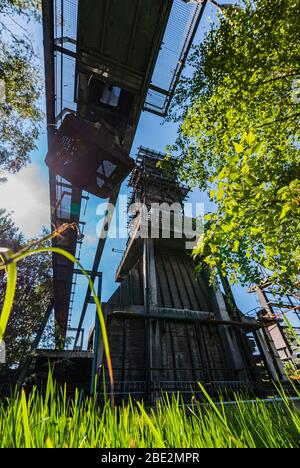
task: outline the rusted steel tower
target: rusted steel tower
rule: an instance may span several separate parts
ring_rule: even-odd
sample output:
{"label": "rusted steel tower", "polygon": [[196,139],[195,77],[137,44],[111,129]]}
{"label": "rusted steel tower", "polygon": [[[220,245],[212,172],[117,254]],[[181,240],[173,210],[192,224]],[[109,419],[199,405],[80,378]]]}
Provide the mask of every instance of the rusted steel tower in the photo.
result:
{"label": "rusted steel tower", "polygon": [[[221,387],[236,388],[255,384],[257,377],[255,363],[247,333],[251,333],[260,326],[256,320],[245,317],[226,303],[226,297],[217,286],[211,286],[205,273],[196,276],[194,263],[185,250],[186,238],[177,236],[175,219],[179,211],[171,216],[171,233],[167,236],[165,222],[155,222],[155,216],[149,219],[154,204],[175,204],[182,207],[189,188],[178,183],[173,173],[165,173],[157,164],[164,159],[162,154],[140,147],[135,167],[128,184],[132,187],[132,201],[141,208],[131,221],[127,247],[117,271],[116,278],[120,285],[103,308],[106,315],[115,382],[115,395],[121,398],[129,393],[137,397],[146,397],[151,402],[163,390],[173,392],[179,391],[190,396],[192,391],[197,391],[199,381],[210,385],[211,391],[217,390]],[[103,353],[100,340],[98,364],[102,362]],[[142,238],[146,231],[153,235],[148,238]],[[146,213],[142,206],[148,207]]]}
{"label": "rusted steel tower", "polygon": [[[300,326],[300,299],[299,290],[295,289],[289,293],[283,294],[277,286],[266,276],[260,283],[248,289],[250,293],[256,293],[260,306],[253,311],[259,321],[264,324],[258,335],[260,341],[267,344],[269,351],[266,355],[267,363],[271,377],[275,380],[279,377],[283,382],[288,381],[287,374],[294,380],[300,380],[299,372],[300,356],[299,338]],[[284,320],[286,315],[294,330],[292,334]]]}
{"label": "rusted steel tower", "polygon": [[[48,140],[50,155],[57,152],[57,138],[61,129],[65,148],[70,146],[68,140],[77,135],[76,126],[70,124],[74,115],[82,124],[78,130],[102,126],[114,131],[114,142],[118,149],[127,154],[130,150],[142,110],[165,116],[201,19],[207,1],[187,4],[179,0],[42,0]],[[86,173],[95,161],[86,161],[83,171],[71,164],[63,170],[51,163],[52,158],[48,157],[51,211],[51,223],[54,228],[66,222],[78,223],[82,234],[78,239],[73,231],[53,241],[54,246],[63,248],[79,258],[84,236],[85,223],[82,219],[91,193],[101,196],[91,185],[82,184],[78,174]],[[72,263],[58,255],[53,254],[53,281],[55,317],[63,336],[69,331],[77,278]],[[100,238],[97,247],[90,278],[95,281],[106,239]],[[87,289],[78,325],[74,348],[79,348],[79,336],[90,299],[90,291]],[[119,186],[109,193],[109,203],[115,204],[118,197]],[[108,196],[103,190],[103,196]]]}

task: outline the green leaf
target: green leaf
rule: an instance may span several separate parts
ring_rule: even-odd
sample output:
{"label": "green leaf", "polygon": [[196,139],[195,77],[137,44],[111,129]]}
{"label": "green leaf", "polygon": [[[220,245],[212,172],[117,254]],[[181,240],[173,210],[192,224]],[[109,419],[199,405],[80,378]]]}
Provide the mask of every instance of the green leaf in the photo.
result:
{"label": "green leaf", "polygon": [[254,145],[253,152],[254,153],[260,153],[263,147],[263,143],[258,143],[255,147]]}
{"label": "green leaf", "polygon": [[238,252],[239,245],[239,241],[237,240],[235,241],[234,242],[234,243],[232,251],[234,252]]}
{"label": "green leaf", "polygon": [[234,141],[233,145],[234,143],[234,147],[237,154],[239,154],[243,152],[244,150],[243,144],[242,146],[240,143],[235,143]]}
{"label": "green leaf", "polygon": [[250,171],[249,165],[246,163],[244,163],[241,169],[241,171],[244,175],[248,175]]}
{"label": "green leaf", "polygon": [[226,233],[227,233],[231,232],[233,227],[231,226],[233,225],[227,224],[223,224],[222,226],[222,230]]}
{"label": "green leaf", "polygon": [[249,131],[246,137],[246,140],[249,145],[250,145],[254,142],[256,137],[255,136],[252,131]]}
{"label": "green leaf", "polygon": [[279,217],[280,220],[284,218],[289,211],[291,210],[291,206],[289,204],[285,204],[282,209],[281,213]]}
{"label": "green leaf", "polygon": [[232,173],[230,173],[230,179],[234,181],[240,177],[240,174],[236,172]]}
{"label": "green leaf", "polygon": [[223,197],[224,195],[223,183],[219,183],[218,188],[217,197],[216,197],[219,202]]}
{"label": "green leaf", "polygon": [[220,180],[221,180],[227,177],[229,172],[227,167],[225,166],[219,174],[218,173],[217,179]]}
{"label": "green leaf", "polygon": [[[256,184],[257,181],[255,177],[250,174],[247,174],[245,178],[247,183],[249,184],[247,185],[252,185]],[[260,193],[256,194],[259,195],[260,195]]]}

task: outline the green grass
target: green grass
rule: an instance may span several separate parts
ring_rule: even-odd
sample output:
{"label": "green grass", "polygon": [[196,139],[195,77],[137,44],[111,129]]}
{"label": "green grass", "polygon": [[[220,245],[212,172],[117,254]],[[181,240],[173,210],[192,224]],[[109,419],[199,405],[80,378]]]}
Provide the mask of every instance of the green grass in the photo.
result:
{"label": "green grass", "polygon": [[[78,391],[73,399],[67,398],[66,389],[57,388],[50,375],[47,386],[46,394],[42,396],[35,387],[27,398],[25,393],[16,389],[10,397],[0,400],[0,447],[47,447],[105,447],[112,448],[143,447],[190,448],[213,447],[300,447],[300,412],[286,396],[281,388],[277,389],[282,402],[275,401],[268,403],[258,400],[245,402],[245,396],[236,395],[234,404],[227,405],[223,403],[216,405],[201,386],[206,401],[204,405],[195,404],[183,406],[181,400],[175,396],[171,398],[163,397],[153,410],[146,410],[142,403],[130,403],[121,407],[113,406],[109,400],[101,408],[92,396],[82,400]],[[105,324],[100,303],[98,299],[92,282],[80,263],[69,253],[57,248],[40,246],[42,242],[51,240],[74,225],[66,225],[37,242],[29,245],[17,253],[0,249],[0,268],[7,272],[7,285],[5,299],[0,316],[0,343],[3,338],[12,307],[17,279],[17,263],[27,256],[51,251],[66,257],[80,268],[86,277],[95,300],[104,340],[104,346],[109,369],[110,384],[113,388],[113,376]],[[292,383],[300,398],[300,389]]]}
{"label": "green grass", "polygon": [[183,407],[178,397],[165,398],[153,409],[147,411],[142,403],[130,403],[119,407],[112,407],[109,401],[100,408],[93,397],[81,399],[78,391],[73,399],[67,399],[65,388],[58,389],[49,376],[46,394],[42,397],[35,387],[27,398],[24,392],[15,391],[11,397],[0,402],[0,447],[90,447],[107,448],[152,447],[180,448],[223,447],[227,448],[242,447],[300,447],[300,412],[279,387],[282,401],[269,403],[259,400],[244,402],[242,397],[236,396],[235,403],[228,405],[222,403],[215,405],[207,394],[207,403],[203,405],[195,404]]}

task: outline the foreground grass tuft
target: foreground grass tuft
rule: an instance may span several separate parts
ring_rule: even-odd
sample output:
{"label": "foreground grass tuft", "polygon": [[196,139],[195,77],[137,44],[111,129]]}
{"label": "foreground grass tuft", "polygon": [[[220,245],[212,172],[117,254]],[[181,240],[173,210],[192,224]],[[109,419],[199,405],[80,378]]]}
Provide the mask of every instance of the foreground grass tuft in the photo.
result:
{"label": "foreground grass tuft", "polygon": [[265,402],[258,400],[245,402],[241,396],[236,396],[234,404],[227,405],[223,403],[215,406],[208,398],[205,405],[193,404],[187,407],[182,406],[179,397],[165,398],[153,409],[148,412],[141,403],[136,404],[130,403],[121,407],[111,407],[109,401],[100,408],[93,397],[81,398],[78,391],[73,399],[67,398],[66,389],[58,389],[50,377],[45,395],[41,396],[36,388],[26,397],[24,391],[16,392],[9,398],[0,401],[0,447],[79,447],[138,448],[143,447],[190,448],[213,447],[300,447],[300,410],[278,389],[282,401]]}

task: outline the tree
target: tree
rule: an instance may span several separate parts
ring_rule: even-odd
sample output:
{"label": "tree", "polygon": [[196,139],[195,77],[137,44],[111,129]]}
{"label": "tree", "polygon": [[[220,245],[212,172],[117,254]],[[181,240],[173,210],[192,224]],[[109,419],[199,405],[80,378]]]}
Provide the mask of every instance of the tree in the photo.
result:
{"label": "tree", "polygon": [[[16,21],[18,17],[26,23],[32,19],[37,20],[39,16],[39,9],[40,1],[34,0],[0,0],[0,111],[0,174],[4,172],[14,173],[20,170],[29,160],[30,153],[35,147],[35,142],[39,133],[39,123],[42,115],[38,103],[41,91],[38,67],[36,63],[36,55],[30,38],[26,32],[26,28]],[[1,177],[0,181],[4,181],[6,177]],[[17,33],[21,30],[21,35]]]}
{"label": "tree", "polygon": [[[42,254],[30,256],[18,263],[18,273],[17,288],[12,313],[8,325],[5,337],[7,360],[7,365],[15,365],[23,362],[30,350],[30,347],[41,322],[50,300],[52,292],[52,282],[51,255]],[[6,247],[16,251],[23,247],[25,243],[25,239],[13,222],[9,213],[0,208],[0,241],[1,247]],[[0,271],[0,310],[1,312],[6,286],[6,280],[4,272]],[[55,332],[49,327],[44,338],[48,346],[53,344],[55,339]]]}
{"label": "tree", "polygon": [[300,263],[300,162],[299,155],[300,109],[300,0],[245,0],[240,3],[242,9],[228,8],[226,14],[220,14],[218,24],[213,25],[201,45],[192,52],[190,60],[193,70],[192,76],[184,77],[181,81],[176,94],[169,118],[180,122],[177,144],[170,148],[177,155],[177,171],[184,181],[209,191],[211,200],[216,203],[216,212],[207,215],[205,235],[195,251],[212,269],[212,275],[218,267],[225,274],[229,274],[232,281],[257,282],[261,275],[260,266],[264,267],[268,275],[285,289],[297,283]]}

